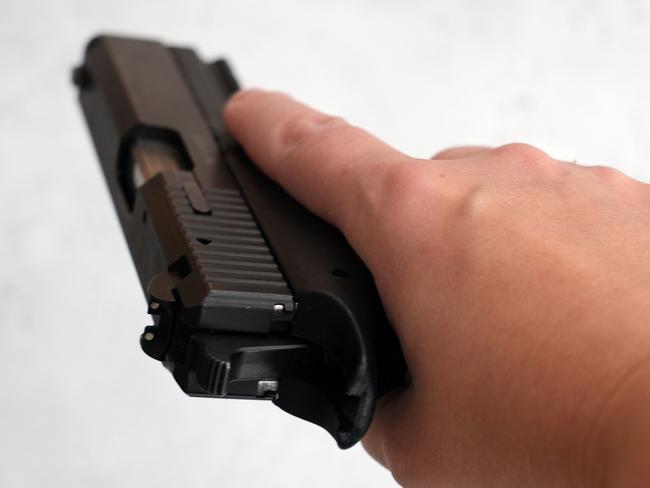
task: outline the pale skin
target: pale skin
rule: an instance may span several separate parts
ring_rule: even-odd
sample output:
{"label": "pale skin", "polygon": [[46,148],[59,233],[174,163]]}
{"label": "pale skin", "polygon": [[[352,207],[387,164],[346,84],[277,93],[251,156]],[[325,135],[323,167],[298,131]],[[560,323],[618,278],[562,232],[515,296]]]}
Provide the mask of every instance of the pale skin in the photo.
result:
{"label": "pale skin", "polygon": [[383,399],[363,443],[369,453],[390,470],[398,482],[408,487],[465,486],[650,486],[650,187],[608,167],[588,167],[558,160],[527,144],[510,144],[496,148],[464,147],[445,150],[431,160],[411,158],[341,119],[318,112],[282,94],[254,90],[239,92],[226,104],[226,126],[260,168],[308,208],[340,229],[372,272],[391,324],[398,334],[413,380],[408,388]]}

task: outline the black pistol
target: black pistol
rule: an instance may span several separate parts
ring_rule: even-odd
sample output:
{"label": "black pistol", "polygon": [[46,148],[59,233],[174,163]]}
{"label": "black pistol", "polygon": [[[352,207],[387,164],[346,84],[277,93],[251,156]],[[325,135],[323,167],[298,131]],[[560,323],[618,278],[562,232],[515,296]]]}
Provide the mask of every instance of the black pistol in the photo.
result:
{"label": "black pistol", "polygon": [[377,399],[388,390],[402,386],[408,377],[398,340],[389,326],[371,275],[340,232],[304,208],[258,170],[224,128],[221,109],[238,86],[225,60],[204,64],[192,49],[167,47],[157,42],[100,35],[88,43],[83,63],[72,74],[79,91],[80,102],[154,322],[139,336],[143,352],[164,363],[184,392],[193,396],[270,400],[285,411],[326,428],[342,449],[352,446],[368,431]]}

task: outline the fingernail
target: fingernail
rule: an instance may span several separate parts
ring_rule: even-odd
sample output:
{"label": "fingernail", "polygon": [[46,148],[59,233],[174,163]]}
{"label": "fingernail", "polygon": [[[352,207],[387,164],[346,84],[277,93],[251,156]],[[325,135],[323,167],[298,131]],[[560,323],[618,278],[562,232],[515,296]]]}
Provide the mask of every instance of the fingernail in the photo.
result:
{"label": "fingernail", "polygon": [[258,94],[265,93],[265,91],[261,89],[257,88],[249,88],[247,89],[239,90],[232,95],[228,100],[228,104],[237,103],[247,99]]}

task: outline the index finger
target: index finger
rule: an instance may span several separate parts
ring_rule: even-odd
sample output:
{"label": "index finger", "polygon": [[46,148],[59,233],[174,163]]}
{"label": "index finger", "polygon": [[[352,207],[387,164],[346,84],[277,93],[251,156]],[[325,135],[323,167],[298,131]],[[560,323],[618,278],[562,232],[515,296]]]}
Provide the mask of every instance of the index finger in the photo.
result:
{"label": "index finger", "polygon": [[227,128],[259,167],[299,201],[315,213],[341,229],[349,240],[354,241],[356,230],[362,226],[366,207],[371,204],[373,191],[385,168],[392,164],[398,164],[409,158],[366,132],[349,124],[342,119],[321,113],[283,94],[251,90],[238,92],[230,99],[225,108],[224,115]]}

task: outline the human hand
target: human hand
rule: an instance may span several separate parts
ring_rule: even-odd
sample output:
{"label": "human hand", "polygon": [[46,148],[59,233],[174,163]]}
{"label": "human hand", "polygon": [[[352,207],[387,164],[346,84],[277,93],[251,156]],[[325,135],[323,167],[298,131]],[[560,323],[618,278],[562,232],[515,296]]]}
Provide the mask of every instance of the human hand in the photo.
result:
{"label": "human hand", "polygon": [[609,168],[581,166],[556,160],[532,146],[512,144],[496,148],[456,148],[441,153],[433,160],[414,159],[393,149],[362,130],[315,111],[283,95],[246,90],[233,96],[224,110],[227,127],[257,165],[309,209],[339,228],[372,272],[389,318],[398,335],[413,379],[409,388],[382,401],[364,444],[371,455],[388,467],[399,482],[409,486],[552,486],[622,484],[650,480],[650,246],[650,187]]}

